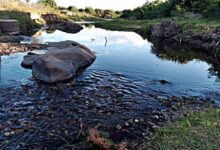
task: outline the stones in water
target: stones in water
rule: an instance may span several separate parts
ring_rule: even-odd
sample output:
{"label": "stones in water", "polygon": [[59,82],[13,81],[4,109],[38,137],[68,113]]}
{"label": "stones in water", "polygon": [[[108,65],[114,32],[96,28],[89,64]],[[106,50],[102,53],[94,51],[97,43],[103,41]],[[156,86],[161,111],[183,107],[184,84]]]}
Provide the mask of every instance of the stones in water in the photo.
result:
{"label": "stones in water", "polygon": [[51,43],[49,44],[47,48],[48,51],[44,54],[29,55],[25,56],[23,61],[21,65],[26,68],[30,68],[32,69],[32,73],[35,78],[41,81],[43,81],[47,83],[53,83],[62,82],[68,80],[72,78],[76,75],[79,70],[84,69],[89,66],[95,61],[96,57],[94,53],[91,50],[84,46],[76,42],[72,41],[63,41],[65,42]]}
{"label": "stones in water", "polygon": [[20,30],[19,22],[16,20],[8,19],[10,20],[0,20],[0,28],[2,33],[7,34],[17,34],[21,31]]}

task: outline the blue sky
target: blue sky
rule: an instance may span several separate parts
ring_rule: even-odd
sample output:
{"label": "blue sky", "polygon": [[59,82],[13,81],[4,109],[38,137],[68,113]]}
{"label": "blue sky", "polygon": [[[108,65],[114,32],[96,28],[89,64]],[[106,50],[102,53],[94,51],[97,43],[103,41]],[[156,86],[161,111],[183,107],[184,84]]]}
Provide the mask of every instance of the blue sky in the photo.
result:
{"label": "blue sky", "polygon": [[[78,7],[79,8],[85,8],[86,6],[90,6],[94,8],[109,9],[119,10],[128,9],[132,9],[138,7],[136,6],[140,6],[146,2],[148,0],[56,0],[57,4],[60,6],[69,7],[67,6],[73,5]],[[33,0],[31,1],[35,1],[37,0]]]}

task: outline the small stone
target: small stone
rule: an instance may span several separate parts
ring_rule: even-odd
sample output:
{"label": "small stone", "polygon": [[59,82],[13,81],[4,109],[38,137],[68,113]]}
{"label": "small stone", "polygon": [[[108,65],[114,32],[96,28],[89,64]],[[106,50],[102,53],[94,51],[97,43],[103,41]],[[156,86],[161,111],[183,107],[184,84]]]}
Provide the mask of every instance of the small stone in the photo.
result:
{"label": "small stone", "polygon": [[140,121],[137,119],[133,120],[137,123]]}
{"label": "small stone", "polygon": [[6,136],[10,136],[11,135],[10,132],[5,132],[4,135]]}
{"label": "small stone", "polygon": [[127,122],[124,124],[127,126],[129,126],[129,123]]}
{"label": "small stone", "polygon": [[117,125],[116,127],[119,131],[120,130],[122,129],[121,125]]}

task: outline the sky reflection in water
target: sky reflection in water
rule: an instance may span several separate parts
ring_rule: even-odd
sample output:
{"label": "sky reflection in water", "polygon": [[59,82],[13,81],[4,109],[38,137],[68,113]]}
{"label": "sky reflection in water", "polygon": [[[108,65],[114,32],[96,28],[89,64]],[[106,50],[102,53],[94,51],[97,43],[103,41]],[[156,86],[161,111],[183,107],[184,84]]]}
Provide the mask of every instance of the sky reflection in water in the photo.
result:
{"label": "sky reflection in water", "polygon": [[[183,64],[161,58],[152,53],[152,44],[146,40],[145,40],[139,35],[133,32],[111,31],[104,30],[99,28],[92,27],[90,28],[85,28],[77,34],[70,34],[59,31],[56,31],[50,34],[45,31],[38,33],[37,40],[41,42],[55,42],[69,40],[73,40],[83,44],[90,48],[91,50],[95,51],[97,55],[97,59],[95,62],[88,70],[92,69],[109,71],[123,74],[132,80],[139,81],[147,85],[150,81],[159,80],[167,80],[171,82],[172,86],[170,87],[170,91],[176,91],[187,90],[191,89],[197,91],[201,91],[205,90],[212,91],[220,91],[220,83],[216,81],[219,79],[215,76],[210,76],[208,69],[212,66],[205,62],[197,59],[192,60]],[[18,54],[2,57],[1,65],[0,80],[0,84],[5,84],[9,80],[13,79],[19,81],[26,78],[31,76],[31,72],[23,69],[19,66],[23,56]],[[18,59],[14,59],[6,63],[7,59],[11,59],[16,56]],[[107,38],[107,44],[105,43]]]}

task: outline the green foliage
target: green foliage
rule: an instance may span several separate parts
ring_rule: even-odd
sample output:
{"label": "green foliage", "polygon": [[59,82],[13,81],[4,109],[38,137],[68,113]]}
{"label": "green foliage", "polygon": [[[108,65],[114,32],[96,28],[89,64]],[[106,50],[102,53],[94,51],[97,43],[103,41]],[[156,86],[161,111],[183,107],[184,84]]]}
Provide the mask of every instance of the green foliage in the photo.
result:
{"label": "green foliage", "polygon": [[[99,17],[102,18],[118,18],[121,14],[118,10],[117,12],[109,9],[104,10],[100,9],[94,9],[91,7],[86,7],[84,11],[89,14],[93,16]],[[82,11],[84,10],[80,10],[78,11]]]}
{"label": "green foliage", "polygon": [[54,0],[39,0],[38,3],[38,4],[51,7],[52,8],[56,8],[57,6],[56,1]]}
{"label": "green foliage", "polygon": [[95,11],[92,7],[86,7],[85,10],[86,13],[93,15],[95,15],[96,12]]}
{"label": "green foliage", "polygon": [[192,12],[196,14],[201,14],[206,17],[215,18],[219,18],[220,16],[220,0],[171,0],[164,1],[160,0],[157,0],[153,2],[147,2],[141,7],[136,8],[132,12],[131,10],[127,10],[123,11],[122,17],[125,18],[129,18],[134,17],[137,19],[151,19],[167,17],[176,16],[180,14],[182,14],[186,12]]}
{"label": "green foliage", "polygon": [[163,149],[176,150],[174,149],[183,150],[193,150],[197,149],[202,150],[210,150],[219,149],[220,145],[219,138],[220,140],[220,109],[213,109],[208,111],[192,114],[188,117],[177,122],[166,126],[156,131],[150,143],[145,143],[144,147],[148,149]]}
{"label": "green foliage", "polygon": [[121,18],[129,18],[132,14],[133,13],[132,10],[126,9],[127,10],[123,10],[122,13]]}
{"label": "green foliage", "polygon": [[69,9],[68,10],[72,12],[78,12],[78,8],[75,6],[71,6],[67,8]]}
{"label": "green foliage", "polygon": [[98,17],[102,17],[104,12],[102,9],[95,9],[96,16]]}

